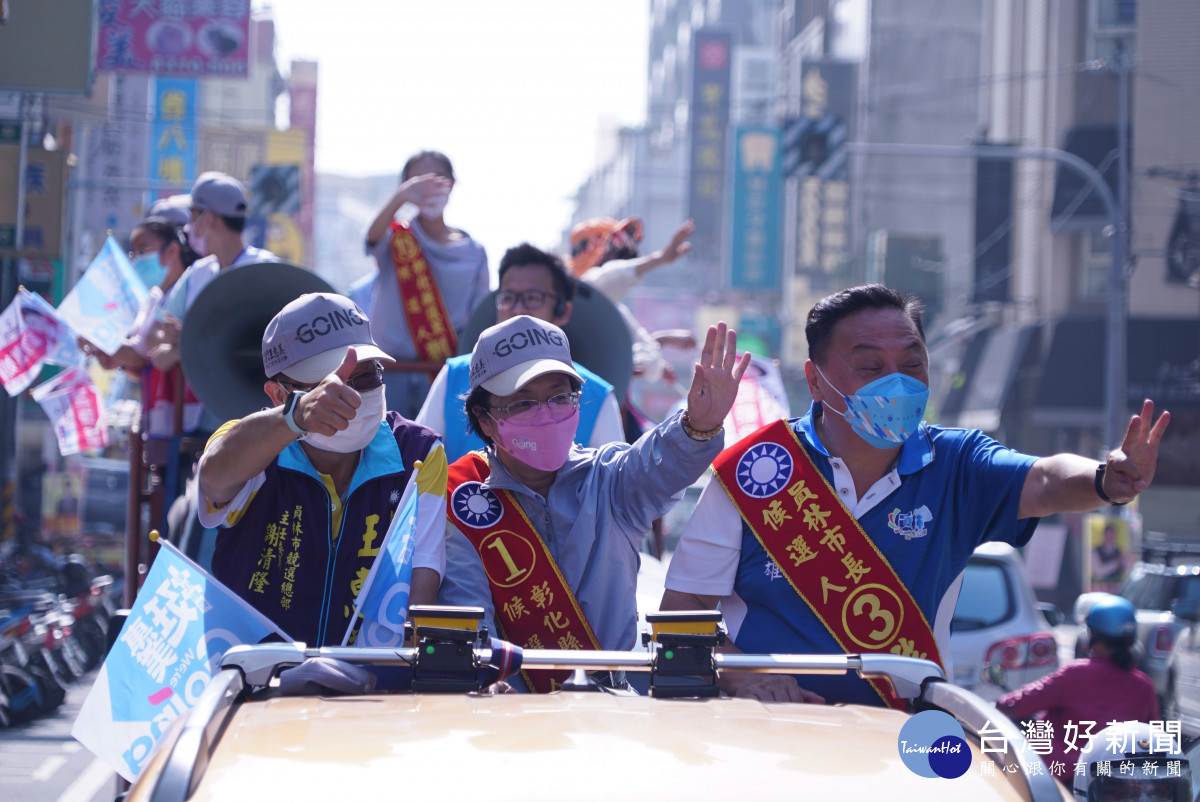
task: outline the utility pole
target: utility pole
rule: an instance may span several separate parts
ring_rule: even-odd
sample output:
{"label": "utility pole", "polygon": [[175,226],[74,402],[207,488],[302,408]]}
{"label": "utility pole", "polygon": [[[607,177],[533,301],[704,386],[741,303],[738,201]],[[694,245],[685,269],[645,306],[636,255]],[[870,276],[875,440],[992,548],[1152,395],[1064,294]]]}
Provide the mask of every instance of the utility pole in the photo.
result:
{"label": "utility pole", "polygon": [[1119,38],[1114,53],[1114,69],[1117,81],[1117,153],[1115,163],[1118,178],[1116,202],[1119,219],[1114,225],[1113,240],[1114,262],[1109,278],[1107,349],[1108,361],[1106,375],[1109,379],[1106,385],[1106,408],[1108,412],[1107,447],[1111,449],[1119,445],[1128,411],[1125,401],[1125,389],[1127,381],[1127,295],[1129,216],[1128,130],[1129,126],[1128,97],[1128,57]]}
{"label": "utility pole", "polygon": [[[27,92],[19,92],[19,134],[15,224],[13,256],[5,260],[0,275],[0,309],[8,307],[17,292],[19,264],[24,246],[26,191],[25,177],[28,159],[29,114],[30,98]],[[15,529],[16,471],[16,454],[17,450],[16,415],[19,398],[0,391],[0,540],[6,540],[13,536]]]}

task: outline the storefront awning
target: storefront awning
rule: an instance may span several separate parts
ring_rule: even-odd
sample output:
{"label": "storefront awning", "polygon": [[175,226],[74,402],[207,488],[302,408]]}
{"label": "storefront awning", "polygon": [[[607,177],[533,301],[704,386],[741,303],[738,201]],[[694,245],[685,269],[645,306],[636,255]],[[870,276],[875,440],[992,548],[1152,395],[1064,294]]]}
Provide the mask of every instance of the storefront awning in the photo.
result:
{"label": "storefront awning", "polygon": [[[1105,422],[1104,391],[1106,356],[1106,321],[1099,318],[1066,318],[1056,323],[1031,418],[1033,425],[1053,427],[1101,427]],[[1200,411],[1200,322],[1195,319],[1156,318],[1133,318],[1128,321],[1127,378],[1126,404],[1128,413],[1137,412],[1143,399],[1150,398],[1162,409]]]}

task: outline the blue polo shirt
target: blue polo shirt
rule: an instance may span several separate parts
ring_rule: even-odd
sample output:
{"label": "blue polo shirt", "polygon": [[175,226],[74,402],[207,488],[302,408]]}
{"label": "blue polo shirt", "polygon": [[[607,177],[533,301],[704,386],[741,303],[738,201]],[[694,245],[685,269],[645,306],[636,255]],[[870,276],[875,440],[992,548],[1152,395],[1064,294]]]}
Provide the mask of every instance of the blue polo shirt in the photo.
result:
{"label": "blue polo shirt", "polygon": [[[857,516],[859,523],[903,581],[932,627],[938,630],[937,614],[952,615],[953,605],[942,605],[944,597],[962,572],[972,551],[984,541],[1002,541],[1021,547],[1031,538],[1037,518],[1018,519],[1019,500],[1027,472],[1037,458],[1004,447],[979,431],[924,425],[901,446],[892,491]],[[737,647],[746,653],[787,653],[838,654],[843,653],[831,634],[794,590],[744,523],[740,523],[740,551],[733,580],[733,594],[721,602],[723,607],[744,605],[744,616],[731,634]],[[798,682],[832,702],[882,704],[878,695],[858,677],[803,676]],[[812,426],[816,403],[806,416],[789,421],[812,460],[831,485],[836,486],[831,459]],[[669,575],[667,588],[713,596],[712,586],[689,586],[689,578]],[[684,554],[686,565],[690,539],[686,530],[673,558],[673,565]],[[718,494],[732,507],[723,489],[714,481],[705,492]],[[745,449],[744,441],[729,448]]]}

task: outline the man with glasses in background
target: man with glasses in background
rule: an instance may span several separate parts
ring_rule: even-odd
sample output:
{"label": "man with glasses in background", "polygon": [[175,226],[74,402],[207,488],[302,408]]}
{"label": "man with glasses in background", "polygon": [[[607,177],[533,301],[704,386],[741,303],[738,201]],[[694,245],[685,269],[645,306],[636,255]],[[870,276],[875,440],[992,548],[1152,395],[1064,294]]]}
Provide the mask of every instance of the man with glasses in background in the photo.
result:
{"label": "man with glasses in background", "polygon": [[[570,318],[575,290],[575,280],[558,257],[525,243],[507,250],[499,265],[499,289],[495,296],[498,323],[521,315],[527,315],[563,327]],[[470,389],[468,374],[470,354],[450,358],[436,377],[416,421],[442,434],[448,460],[453,461],[471,451],[484,448],[484,443],[469,426],[462,401]],[[580,419],[574,441],[582,446],[596,447],[625,439],[621,413],[610,383],[578,363],[574,363],[575,372],[584,380],[579,406]]]}
{"label": "man with glasses in background", "polygon": [[[703,472],[722,446],[722,423],[732,404],[750,356],[735,357],[736,335],[723,324],[710,328],[692,381],[686,410],[675,414],[633,444],[614,442],[592,450],[573,443],[584,383],[572,360],[566,336],[558,326],[524,314],[497,324],[481,333],[469,363],[470,392],[463,405],[473,430],[489,447],[467,454],[450,465],[446,541],[447,570],[438,594],[440,604],[484,607],[487,627],[523,648],[626,650],[634,647],[638,630],[635,590],[642,536]],[[563,678],[539,673],[511,684],[539,692],[554,690]],[[624,679],[610,676],[601,682],[621,686]]]}
{"label": "man with glasses in background", "polygon": [[422,496],[419,505],[410,596],[410,604],[432,604],[445,566],[444,535],[445,454],[436,433],[385,409],[382,363],[395,361],[375,344],[366,314],[348,297],[311,292],[286,305],[267,326],[261,343],[267,394],[273,407],[222,425],[209,441],[199,465],[199,519],[204,526],[220,527],[212,563],[213,574],[291,636],[312,646],[341,645],[356,599],[407,484],[415,480]]}

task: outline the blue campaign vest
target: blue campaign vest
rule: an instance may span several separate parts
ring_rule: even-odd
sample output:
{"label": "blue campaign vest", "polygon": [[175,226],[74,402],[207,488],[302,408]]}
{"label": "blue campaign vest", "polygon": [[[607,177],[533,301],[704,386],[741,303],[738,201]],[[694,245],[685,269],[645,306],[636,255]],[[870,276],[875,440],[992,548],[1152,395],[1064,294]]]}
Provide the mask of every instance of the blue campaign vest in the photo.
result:
{"label": "blue campaign vest", "polygon": [[[470,392],[469,377],[470,355],[459,355],[446,360],[446,382],[443,441],[448,461],[453,462],[468,453],[485,447],[483,441],[470,430],[462,398]],[[580,406],[580,420],[574,441],[582,447],[588,447],[604,399],[612,390],[612,385],[598,375],[576,362],[574,366],[584,381]]]}
{"label": "blue campaign vest", "polygon": [[363,451],[343,502],[344,510],[340,532],[332,532],[331,501],[327,490],[298,443],[292,443],[265,469],[265,481],[235,524],[219,530],[212,562],[213,574],[287,633],[311,646],[339,645],[347,628],[356,596],[380,546],[416,461],[423,460],[438,440],[435,432],[390,412],[370,444]]}
{"label": "blue campaign vest", "polygon": [[[1038,519],[1017,520],[1020,493],[1027,472],[1035,458],[1005,448],[977,431],[923,425],[903,446],[897,468],[901,478],[900,488],[857,519],[908,589],[936,632],[935,616],[946,592],[965,566],[976,545],[993,539],[1022,546],[1031,536]],[[843,652],[830,633],[774,566],[764,549],[743,521],[741,553],[733,590],[748,608],[734,642],[746,653],[784,653],[839,654]],[[837,677],[807,676],[798,678],[801,685],[826,697],[827,701],[880,705],[880,697],[866,682],[854,676]],[[790,421],[816,466],[832,485],[834,471],[813,430],[810,416]]]}

